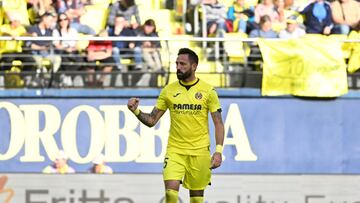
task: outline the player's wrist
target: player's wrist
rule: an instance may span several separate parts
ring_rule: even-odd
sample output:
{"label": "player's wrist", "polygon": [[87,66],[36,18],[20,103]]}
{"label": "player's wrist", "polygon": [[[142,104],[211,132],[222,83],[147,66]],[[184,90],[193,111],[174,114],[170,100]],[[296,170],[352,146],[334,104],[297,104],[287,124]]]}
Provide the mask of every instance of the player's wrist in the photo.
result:
{"label": "player's wrist", "polygon": [[219,145],[216,145],[215,153],[216,152],[222,154],[223,150],[223,145],[218,144]]}
{"label": "player's wrist", "polygon": [[135,116],[137,116],[141,113],[140,112],[139,108],[136,108],[133,112]]}

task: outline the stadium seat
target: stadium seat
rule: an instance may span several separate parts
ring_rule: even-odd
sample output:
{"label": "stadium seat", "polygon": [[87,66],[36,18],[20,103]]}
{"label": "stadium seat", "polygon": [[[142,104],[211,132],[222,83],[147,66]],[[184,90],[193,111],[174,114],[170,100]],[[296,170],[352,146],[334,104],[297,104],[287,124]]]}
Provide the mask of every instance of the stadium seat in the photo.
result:
{"label": "stadium seat", "polygon": [[[226,33],[225,36],[226,39],[230,39],[230,41],[225,41],[224,44],[224,48],[225,52],[227,55],[230,63],[244,63],[245,61],[245,57],[249,56],[250,54],[250,48],[245,44],[241,41],[238,41],[239,39],[246,38],[247,38],[247,34],[241,33]],[[237,41],[231,41],[231,39],[237,40]]]}
{"label": "stadium seat", "polygon": [[199,62],[199,65],[197,69],[197,76],[201,79],[212,85],[216,87],[225,86],[224,79],[224,74],[220,74],[222,73],[224,69],[222,64],[219,61],[215,62],[204,60],[203,60]]}
{"label": "stadium seat", "polygon": [[156,13],[158,10],[162,10],[156,5],[159,4],[158,0],[135,0],[136,5],[137,4],[139,11],[140,18],[143,24],[146,20],[147,19],[142,17],[143,13],[145,15]]}
{"label": "stadium seat", "polygon": [[173,19],[171,11],[167,9],[160,9],[153,12],[145,11],[147,12],[141,12],[140,10],[140,19],[144,22],[148,19],[152,19],[155,21],[157,29],[159,36],[170,36],[174,31],[175,20]]}
{"label": "stadium seat", "polygon": [[24,87],[24,82],[20,75],[19,74],[21,71],[21,67],[20,69],[21,63],[21,61],[13,61],[13,65],[10,70],[5,71],[5,79],[4,77],[5,83],[5,87],[8,88],[20,88]]}
{"label": "stadium seat", "polygon": [[130,68],[128,67],[135,65],[135,61],[133,59],[129,58],[121,58],[121,61],[120,62],[122,66],[122,70],[123,72],[127,72]]}
{"label": "stadium seat", "polygon": [[90,5],[86,6],[86,13],[80,18],[81,23],[89,26],[94,29],[96,33],[99,33],[99,31],[105,28],[108,14],[108,8],[103,6],[104,5],[101,4],[97,5]]}
{"label": "stadium seat", "polygon": [[110,3],[112,3],[111,0],[92,0],[92,4],[98,6],[105,8],[108,8]]}

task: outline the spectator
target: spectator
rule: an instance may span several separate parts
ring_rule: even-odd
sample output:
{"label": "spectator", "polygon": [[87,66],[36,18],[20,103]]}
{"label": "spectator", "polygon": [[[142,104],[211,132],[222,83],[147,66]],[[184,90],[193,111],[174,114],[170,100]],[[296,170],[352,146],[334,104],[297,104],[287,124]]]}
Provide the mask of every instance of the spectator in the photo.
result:
{"label": "spectator", "polygon": [[[141,41],[139,47],[141,47],[142,53],[143,58],[145,62],[145,69],[149,69],[152,71],[159,71],[162,69],[162,65],[159,50],[160,52],[161,45],[159,41],[143,41],[142,43]],[[157,31],[156,30],[156,26],[154,20],[150,19],[149,19],[147,20],[146,20],[139,34],[139,36],[144,37],[158,37]]]}
{"label": "spectator", "polygon": [[250,38],[277,38],[278,36],[278,34],[274,31],[272,29],[272,22],[270,16],[266,15],[264,17],[263,15],[260,19],[259,26],[261,27],[258,29],[252,30],[249,35]]}
{"label": "spectator", "polygon": [[227,9],[225,5],[221,3],[217,0],[208,0],[207,3],[204,3],[204,8],[206,16],[207,30],[207,35],[214,35],[214,34],[219,37],[223,37],[223,32],[227,32],[226,21],[227,13]]}
{"label": "spectator", "polygon": [[304,24],[306,28],[306,32],[308,33],[317,34],[323,34],[327,35],[332,34],[338,34],[333,28],[334,26],[332,18],[332,14],[330,5],[326,2],[323,0],[316,0],[305,7],[303,11],[301,11],[301,14],[303,14],[305,18]]}
{"label": "spectator", "polygon": [[[141,23],[139,15],[138,7],[135,3],[135,0],[119,0],[113,4],[110,9],[110,12],[108,18],[107,25],[113,28],[115,20],[115,17],[120,15],[124,16],[127,22],[129,22],[129,25],[126,25],[134,29],[137,29]],[[136,21],[131,24],[133,15]]]}
{"label": "spectator", "polygon": [[[15,40],[11,40],[7,41],[0,41],[1,51],[1,57],[0,61],[6,64],[0,65],[0,70],[2,71],[6,70],[10,70],[11,64],[14,60],[18,60],[24,63],[22,71],[28,71],[35,70],[36,68],[35,62],[31,55],[27,55],[22,53],[22,48],[23,42]],[[17,13],[10,13],[9,16],[10,24],[4,24],[0,26],[0,36],[9,36],[13,37],[24,36],[27,34],[26,30],[24,26],[20,24],[21,16]]]}
{"label": "spectator", "polygon": [[254,22],[254,7],[246,7],[245,2],[245,0],[236,0],[231,7],[229,7],[227,14],[227,18],[232,21],[234,29],[234,31],[243,32],[241,33],[246,33],[248,24],[248,21],[253,22]]}
{"label": "spectator", "polygon": [[[144,70],[150,70],[150,72],[158,72],[162,70],[162,64],[160,55],[160,51],[161,45],[159,41],[143,41],[137,46],[141,47],[143,59],[145,63],[145,65],[141,68]],[[149,19],[147,20],[146,20],[140,31],[139,36],[144,37],[158,37],[158,35],[156,31],[156,26],[154,20],[150,19]],[[141,78],[137,84],[137,85],[148,86],[148,85],[152,86],[156,86],[157,84],[157,74],[144,74]]]}
{"label": "spectator", "polygon": [[[37,64],[38,68],[42,68],[42,63],[44,59],[47,59],[52,62],[53,68],[55,72],[59,69],[61,61],[61,57],[57,55],[54,54],[54,52],[51,41],[30,41],[26,44],[31,48],[31,52]],[[40,21],[38,24],[34,26],[29,29],[29,33],[34,37],[51,37],[52,35],[53,30],[51,28],[53,21],[54,16],[50,13],[45,13],[45,14],[41,16]]]}
{"label": "spectator", "polygon": [[286,28],[286,18],[289,16],[286,16],[287,12],[285,8],[285,4],[284,0],[275,0],[274,3],[276,12],[278,13],[278,17],[279,17],[277,20],[272,22],[272,27],[275,31],[279,32],[281,30]]}
{"label": "spectator", "polygon": [[[122,69],[121,64],[121,58],[131,58],[134,56],[137,69],[141,69],[142,58],[141,54],[141,50],[140,48],[135,46],[136,44],[135,42],[123,41],[113,41],[113,48],[112,53],[119,70],[121,70]],[[136,34],[134,30],[128,27],[126,27],[128,23],[125,18],[124,16],[120,15],[115,17],[115,22],[114,27],[110,28],[109,31],[109,36],[133,37],[137,35]]]}
{"label": "spectator", "polygon": [[349,34],[350,31],[354,29],[359,25],[360,21],[360,3],[354,0],[336,0],[331,3],[332,15],[335,24],[334,29],[337,29],[340,34]]}
{"label": "spectator", "polygon": [[285,1],[283,0],[275,0],[275,9],[278,14],[279,18],[278,21],[280,22],[284,22],[285,20]]}
{"label": "spectator", "polygon": [[91,169],[90,168],[91,173],[100,174],[112,174],[113,172],[112,168],[105,163],[105,158],[103,154],[100,154],[92,161],[93,165]]}
{"label": "spectator", "polygon": [[[60,70],[61,71],[75,71],[80,69],[80,67],[79,63],[83,62],[83,58],[80,56],[80,52],[77,49],[77,42],[75,41],[61,40],[62,41],[58,40],[53,42],[55,46],[57,54],[61,55],[61,59],[62,63]],[[78,33],[75,29],[70,27],[70,24],[69,19],[65,13],[61,13],[60,15],[59,13],[57,27],[53,32],[53,36],[55,37],[76,38],[78,37]],[[70,64],[73,63],[75,64]]]}
{"label": "spectator", "polygon": [[85,6],[88,4],[87,1],[75,0],[57,0],[58,2],[58,13],[66,13],[70,21],[70,26],[75,29],[80,33],[91,35],[95,35],[96,33],[93,28],[89,27],[91,26],[85,25],[80,23],[80,17],[86,13],[86,11]]}
{"label": "spectator", "polygon": [[289,39],[298,38],[303,36],[306,34],[305,30],[299,27],[298,24],[297,19],[296,21],[296,16],[291,16],[293,17],[289,17],[286,21],[287,24],[286,29],[282,30],[279,34],[279,38],[285,39]]}
{"label": "spectator", "polygon": [[255,21],[258,23],[260,23],[260,19],[261,17],[266,15],[269,17],[270,17],[271,22],[277,22],[281,21],[280,18],[278,10],[275,6],[273,0],[263,0],[262,3],[258,4],[255,9]]}
{"label": "spectator", "polygon": [[[266,15],[265,15],[260,18],[259,26],[261,27],[258,29],[252,30],[249,35],[249,38],[277,38],[278,34],[274,31],[272,29],[272,22],[270,16]],[[261,64],[263,60],[262,57],[260,50],[256,42],[252,43],[250,43],[250,57],[248,58],[249,66],[250,68],[255,69],[259,69],[259,64]]]}
{"label": "spectator", "polygon": [[29,19],[32,24],[38,23],[40,18],[44,13],[48,12],[52,13],[56,13],[56,11],[52,0],[27,0],[27,6],[29,14]]}
{"label": "spectator", "polygon": [[[112,42],[110,41],[90,41],[88,46],[87,49],[87,61],[94,63],[89,67],[88,67],[87,71],[93,74],[89,74],[88,79],[89,84],[92,85],[96,86],[103,85],[105,77],[108,74],[112,71],[113,67],[115,64],[115,62],[112,56]],[[103,30],[99,32],[98,36],[101,37],[108,37],[108,34],[106,30]],[[102,73],[98,80],[97,78],[95,81],[94,75],[95,71],[101,71]]]}
{"label": "spectator", "polygon": [[43,169],[43,173],[52,174],[54,173],[61,174],[75,173],[75,170],[67,164],[68,158],[68,157],[64,151],[60,150],[56,156],[53,164],[48,166]]}

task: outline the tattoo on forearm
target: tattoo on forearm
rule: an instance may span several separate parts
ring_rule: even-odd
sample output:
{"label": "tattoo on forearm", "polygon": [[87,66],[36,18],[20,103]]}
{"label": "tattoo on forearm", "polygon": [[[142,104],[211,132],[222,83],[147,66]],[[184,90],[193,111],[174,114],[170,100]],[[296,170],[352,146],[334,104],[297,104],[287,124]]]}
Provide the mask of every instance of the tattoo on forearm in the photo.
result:
{"label": "tattoo on forearm", "polygon": [[220,122],[218,123],[223,123],[222,119],[221,112],[217,111],[213,113],[214,117],[213,115],[214,119],[216,119],[216,121]]}
{"label": "tattoo on forearm", "polygon": [[138,114],[138,119],[145,125],[149,127],[151,127],[155,125],[155,119],[158,112],[158,109],[154,108],[152,112],[150,114],[148,113],[140,112],[139,116]]}
{"label": "tattoo on forearm", "polygon": [[221,112],[217,111],[217,112],[212,113],[212,117],[215,125],[215,136],[216,144],[218,144],[223,145],[224,141],[224,125],[222,119]]}

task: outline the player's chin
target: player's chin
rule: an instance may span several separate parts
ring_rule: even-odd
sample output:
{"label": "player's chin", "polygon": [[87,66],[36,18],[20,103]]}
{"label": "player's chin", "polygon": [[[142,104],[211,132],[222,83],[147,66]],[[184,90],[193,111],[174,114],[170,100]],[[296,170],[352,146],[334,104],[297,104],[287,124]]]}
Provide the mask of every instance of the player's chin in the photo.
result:
{"label": "player's chin", "polygon": [[183,79],[183,74],[182,73],[178,73],[176,74],[178,79],[181,80]]}

